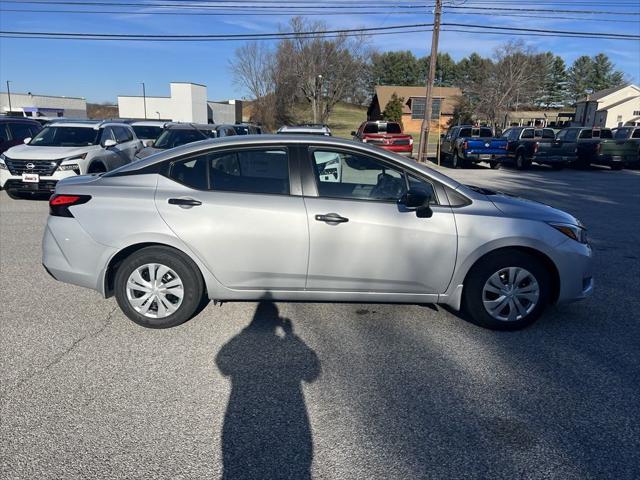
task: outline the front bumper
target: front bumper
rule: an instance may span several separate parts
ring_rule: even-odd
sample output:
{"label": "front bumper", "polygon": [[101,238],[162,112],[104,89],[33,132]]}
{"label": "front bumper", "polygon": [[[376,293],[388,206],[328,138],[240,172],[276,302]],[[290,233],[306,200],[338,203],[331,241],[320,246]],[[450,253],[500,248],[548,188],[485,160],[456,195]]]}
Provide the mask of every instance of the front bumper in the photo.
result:
{"label": "front bumper", "polygon": [[560,288],[557,303],[565,303],[579,300],[587,298],[592,295],[594,286],[593,271],[592,269],[593,251],[590,245],[586,244],[582,244],[570,239],[567,239],[555,249],[555,263],[558,270],[560,282]]}
{"label": "front bumper", "polygon": [[39,182],[23,182],[22,176],[12,175],[8,170],[2,169],[0,172],[0,188],[21,193],[51,193],[53,192],[58,181],[64,178],[78,176],[72,171],[56,171],[53,175],[47,176],[40,176]]}

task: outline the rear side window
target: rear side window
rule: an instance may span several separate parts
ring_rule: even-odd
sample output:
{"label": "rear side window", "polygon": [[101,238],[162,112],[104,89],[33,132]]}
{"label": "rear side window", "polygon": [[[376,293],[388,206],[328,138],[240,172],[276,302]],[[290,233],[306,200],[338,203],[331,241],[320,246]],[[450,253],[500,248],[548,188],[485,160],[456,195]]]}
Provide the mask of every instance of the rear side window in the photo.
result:
{"label": "rear side window", "polygon": [[630,129],[626,128],[619,128],[621,129],[617,129],[615,132],[614,138],[617,139],[626,139],[628,136]]}
{"label": "rear side window", "polygon": [[[611,139],[613,138],[613,134],[611,130],[607,129],[605,130],[600,130],[599,133],[599,138],[607,139]],[[594,130],[594,137],[596,136]]]}
{"label": "rear side window", "polygon": [[210,153],[173,164],[170,173],[171,178],[183,184],[196,189],[247,193],[270,194],[289,194],[289,163],[287,151],[283,149],[253,149],[232,152]]}
{"label": "rear side window", "polygon": [[523,139],[533,139],[534,137],[534,129],[526,129],[524,130],[523,131],[521,137]]}
{"label": "rear side window", "polygon": [[592,130],[582,130],[580,133],[579,138],[582,139],[590,139],[594,137],[593,132]]}
{"label": "rear side window", "polygon": [[631,138],[640,138],[640,129],[636,129],[633,133]]}

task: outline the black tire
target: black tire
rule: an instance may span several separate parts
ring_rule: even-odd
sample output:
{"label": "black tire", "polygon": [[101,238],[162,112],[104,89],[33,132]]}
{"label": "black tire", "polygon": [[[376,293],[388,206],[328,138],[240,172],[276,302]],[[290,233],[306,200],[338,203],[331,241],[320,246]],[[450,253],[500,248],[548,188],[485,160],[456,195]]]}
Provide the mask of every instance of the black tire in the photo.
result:
{"label": "black tire", "polygon": [[[545,266],[535,257],[529,254],[516,250],[503,249],[489,254],[479,260],[472,268],[465,279],[462,302],[462,309],[465,315],[474,323],[485,328],[496,330],[515,330],[523,328],[533,323],[541,316],[551,297],[551,277]],[[522,318],[516,319],[511,321],[494,318],[487,310],[483,302],[483,290],[486,282],[493,274],[509,267],[517,267],[528,270],[538,283],[539,291],[538,302],[532,310]]]}
{"label": "black tire", "polygon": [[451,167],[455,169],[461,167],[457,149],[456,151],[455,149],[451,157]]}
{"label": "black tire", "polygon": [[[176,250],[168,247],[157,246],[144,248],[135,252],[125,259],[117,270],[115,278],[115,294],[118,305],[126,316],[139,325],[150,328],[169,328],[181,324],[195,316],[205,305],[204,283],[198,267],[190,258]],[[183,285],[184,295],[181,303],[175,312],[163,318],[151,318],[136,311],[129,301],[127,294],[127,282],[131,274],[139,267],[151,263],[161,264],[173,270],[181,280]]]}
{"label": "black tire", "polygon": [[531,165],[531,161],[527,160],[523,152],[520,152],[516,154],[515,163],[515,165],[518,170],[524,170],[528,169]]}
{"label": "black tire", "polygon": [[107,170],[103,163],[101,162],[93,162],[89,167],[87,171],[88,174],[90,174],[105,173]]}
{"label": "black tire", "polygon": [[493,160],[489,162],[489,165],[491,169],[500,169],[501,165],[501,163],[497,161],[493,161]]}

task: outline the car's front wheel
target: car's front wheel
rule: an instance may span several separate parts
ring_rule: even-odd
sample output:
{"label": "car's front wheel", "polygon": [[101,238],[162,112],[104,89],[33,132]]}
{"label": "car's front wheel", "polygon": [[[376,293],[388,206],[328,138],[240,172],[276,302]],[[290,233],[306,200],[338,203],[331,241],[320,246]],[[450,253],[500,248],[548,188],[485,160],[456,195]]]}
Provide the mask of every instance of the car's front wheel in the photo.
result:
{"label": "car's front wheel", "polygon": [[170,248],[158,246],[144,248],[133,253],[118,267],[115,278],[115,296],[122,311],[132,320],[140,325],[151,328],[166,328],[178,325],[192,318],[198,311],[203,302],[204,292],[204,284],[198,268],[188,257]]}
{"label": "car's front wheel", "polygon": [[483,327],[499,330],[513,330],[525,327],[537,320],[549,302],[551,291],[551,277],[543,264],[532,255],[515,250],[504,250],[485,256],[471,269],[465,281],[463,293],[463,309],[472,321]]}

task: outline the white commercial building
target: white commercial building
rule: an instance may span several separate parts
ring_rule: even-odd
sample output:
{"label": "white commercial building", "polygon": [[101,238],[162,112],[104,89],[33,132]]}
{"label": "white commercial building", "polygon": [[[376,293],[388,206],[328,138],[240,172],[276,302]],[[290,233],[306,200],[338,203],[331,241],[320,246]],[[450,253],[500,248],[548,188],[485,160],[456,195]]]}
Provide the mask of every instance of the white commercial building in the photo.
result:
{"label": "white commercial building", "polygon": [[180,82],[171,82],[170,87],[170,96],[166,97],[144,96],[118,96],[119,115],[121,118],[156,119],[180,122],[203,123],[234,123],[242,120],[242,102],[232,100],[225,102],[212,102],[207,100],[207,87],[199,84]]}
{"label": "white commercial building", "polygon": [[636,125],[640,124],[640,87],[631,84],[625,86],[608,89],[595,92],[586,98],[579,100],[576,105],[575,124],[582,126],[593,126],[611,128],[620,127],[624,125]]}
{"label": "white commercial building", "polygon": [[40,95],[30,93],[0,92],[0,113],[5,114],[21,115],[28,117],[56,117],[87,118],[87,114],[86,99],[79,97],[72,97]]}

